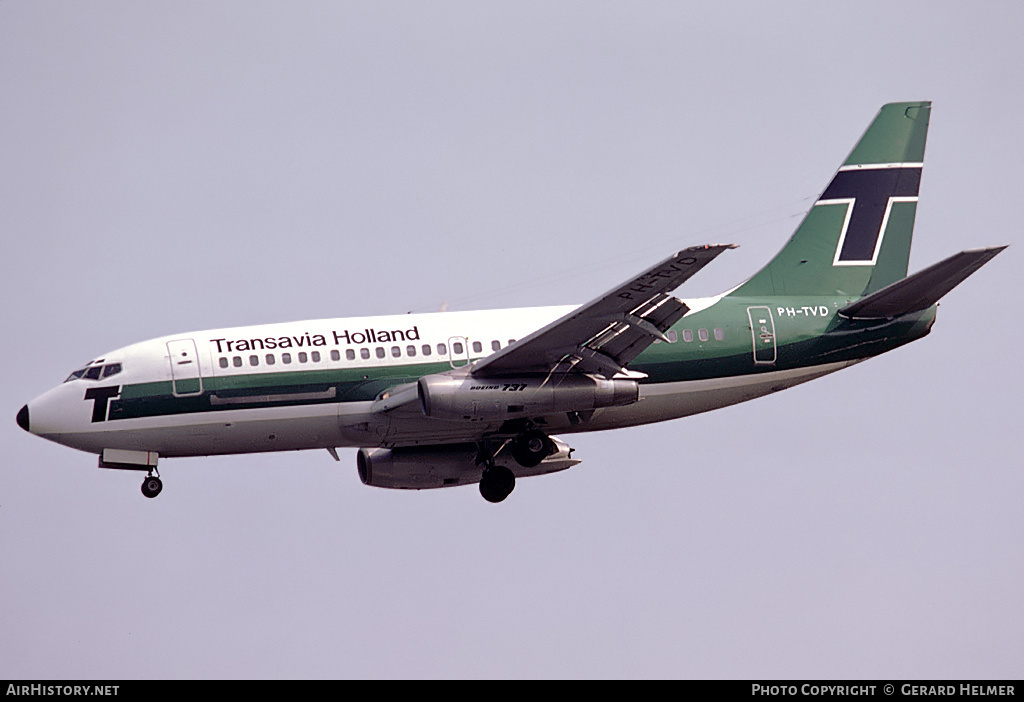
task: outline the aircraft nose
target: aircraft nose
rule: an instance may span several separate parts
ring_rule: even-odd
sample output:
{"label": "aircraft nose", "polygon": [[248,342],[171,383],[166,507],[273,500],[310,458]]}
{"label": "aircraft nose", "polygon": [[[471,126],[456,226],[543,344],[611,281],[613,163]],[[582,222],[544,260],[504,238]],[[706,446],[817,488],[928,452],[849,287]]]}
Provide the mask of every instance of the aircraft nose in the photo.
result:
{"label": "aircraft nose", "polygon": [[25,405],[18,411],[16,420],[19,426],[26,431],[30,431],[29,414],[29,409],[27,405]]}

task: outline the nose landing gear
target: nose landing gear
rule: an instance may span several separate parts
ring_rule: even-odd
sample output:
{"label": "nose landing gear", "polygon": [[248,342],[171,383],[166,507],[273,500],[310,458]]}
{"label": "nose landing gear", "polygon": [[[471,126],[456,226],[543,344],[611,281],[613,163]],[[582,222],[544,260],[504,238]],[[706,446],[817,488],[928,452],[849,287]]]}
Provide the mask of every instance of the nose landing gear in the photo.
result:
{"label": "nose landing gear", "polygon": [[162,485],[157,468],[159,457],[157,452],[107,448],[103,450],[99,456],[98,464],[99,468],[141,471],[147,471],[147,476],[143,482],[141,489],[144,496],[148,498],[154,498],[162,491]]}
{"label": "nose landing gear", "polygon": [[158,475],[154,475],[152,473],[144,479],[141,489],[143,495],[148,498],[155,498],[162,490],[162,482]]}

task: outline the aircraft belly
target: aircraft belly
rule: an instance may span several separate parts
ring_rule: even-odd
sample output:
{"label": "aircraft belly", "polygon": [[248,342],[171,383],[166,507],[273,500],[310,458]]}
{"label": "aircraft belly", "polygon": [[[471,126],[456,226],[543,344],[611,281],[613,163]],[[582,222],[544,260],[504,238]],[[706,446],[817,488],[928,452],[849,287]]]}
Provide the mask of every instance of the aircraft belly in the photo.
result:
{"label": "aircraft belly", "polygon": [[631,405],[598,410],[588,422],[576,426],[569,424],[556,430],[560,433],[603,430],[670,420],[717,409],[776,392],[840,370],[859,361],[845,361],[804,368],[712,379],[641,385],[640,401]]}
{"label": "aircraft belly", "polygon": [[78,449],[94,453],[110,448],[158,452],[161,457],[193,456],[308,449],[351,445],[344,441],[338,426],[336,408],[328,404],[277,408],[255,409],[210,413],[196,413],[104,422],[107,426],[94,430],[64,433],[53,440]]}
{"label": "aircraft belly", "polygon": [[425,417],[418,405],[397,408],[388,412],[370,412],[371,403],[361,402],[341,405],[338,422],[347,445],[363,447],[376,446],[385,447],[430,445],[471,442],[478,440],[484,434],[498,429],[502,422],[484,421],[452,421]]}

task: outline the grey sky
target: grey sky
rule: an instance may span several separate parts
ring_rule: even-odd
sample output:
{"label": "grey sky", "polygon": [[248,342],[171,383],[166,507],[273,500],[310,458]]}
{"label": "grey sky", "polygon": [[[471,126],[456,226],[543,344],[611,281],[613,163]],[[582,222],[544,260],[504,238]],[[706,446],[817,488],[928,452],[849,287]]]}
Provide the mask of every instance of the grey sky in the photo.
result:
{"label": "grey sky", "polygon": [[[1020,332],[1014,301],[1021,295],[1019,215],[1024,10],[1018,3],[336,2],[0,2],[0,282],[4,299],[3,468],[0,472],[0,678],[241,677],[1022,677],[1024,641]],[[166,461],[162,496],[146,501],[134,473],[97,470],[94,457],[27,436],[13,422],[17,409],[88,359],[143,338],[210,327],[357,315],[583,302],[684,245],[740,243],[678,291],[683,297],[716,294],[748,277],[777,250],[884,102],[934,100],[911,268],[917,270],[963,248],[1014,245],[945,299],[929,338],[825,379],[740,406],[663,425],[571,438],[582,464],[564,473],[522,481],[507,502],[490,506],[471,488],[415,493],[364,488],[356,476],[354,451],[297,453]]]}

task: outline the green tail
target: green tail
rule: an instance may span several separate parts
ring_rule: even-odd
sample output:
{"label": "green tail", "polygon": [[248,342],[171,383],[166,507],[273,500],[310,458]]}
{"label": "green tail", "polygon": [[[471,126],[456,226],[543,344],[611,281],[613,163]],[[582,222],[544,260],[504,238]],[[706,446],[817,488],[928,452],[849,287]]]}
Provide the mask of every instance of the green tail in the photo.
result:
{"label": "green tail", "polygon": [[930,112],[931,102],[909,102],[885,105],[782,250],[759,272],[732,292],[731,296],[755,297],[769,295],[833,295],[857,297],[869,294],[906,277]]}

